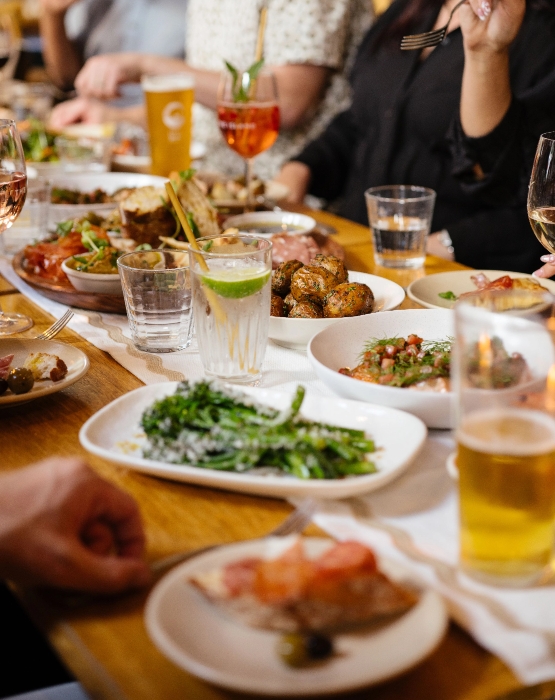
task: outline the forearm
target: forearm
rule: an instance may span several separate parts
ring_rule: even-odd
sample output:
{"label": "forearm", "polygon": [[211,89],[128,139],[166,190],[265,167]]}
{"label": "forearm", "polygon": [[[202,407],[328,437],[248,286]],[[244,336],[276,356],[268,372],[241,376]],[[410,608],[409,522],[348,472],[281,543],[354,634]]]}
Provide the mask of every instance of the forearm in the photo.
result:
{"label": "forearm", "polygon": [[461,125],[466,135],[475,138],[482,137],[489,133],[500,124],[511,103],[512,95],[509,77],[509,57],[508,48],[499,51],[483,52],[466,51],[465,56],[465,64],[462,83],[460,111]]}
{"label": "forearm", "polygon": [[40,27],[43,43],[43,54],[46,67],[51,80],[61,89],[68,89],[72,87],[74,80],[82,66],[82,58],[74,45],[67,36],[64,23],[65,11],[56,11],[48,10],[43,6],[41,14]]}

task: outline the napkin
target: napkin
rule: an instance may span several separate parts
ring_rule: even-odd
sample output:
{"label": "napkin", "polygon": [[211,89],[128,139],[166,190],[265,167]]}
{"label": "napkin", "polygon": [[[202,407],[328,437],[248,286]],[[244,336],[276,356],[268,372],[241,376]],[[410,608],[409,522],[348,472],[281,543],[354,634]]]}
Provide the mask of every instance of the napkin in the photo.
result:
{"label": "napkin", "polygon": [[355,539],[369,545],[381,556],[401,563],[413,572],[421,581],[437,590],[446,601],[450,615],[484,647],[503,660],[524,684],[533,684],[555,678],[555,584],[517,589],[490,586],[474,581],[458,569],[458,519],[456,485],[448,475],[445,466],[446,457],[456,448],[451,432],[431,431],[425,447],[415,462],[400,478],[378,491],[355,499],[320,503],[314,522],[337,540]]}
{"label": "napkin", "polygon": [[[133,346],[127,316],[74,309],[75,315],[69,324],[72,329],[98,348],[108,353],[120,364],[146,384],[168,381],[196,380],[205,376],[195,340],[185,351],[158,354],[139,351]],[[263,376],[259,386],[276,387],[285,390],[294,390],[298,384],[303,384],[306,388],[327,396],[335,395],[317,377],[310,364],[305,352],[283,348],[269,341],[262,370]],[[22,280],[14,271],[7,256],[0,256],[0,273],[16,288],[41,308],[57,318],[62,316],[67,307],[43,296]]]}

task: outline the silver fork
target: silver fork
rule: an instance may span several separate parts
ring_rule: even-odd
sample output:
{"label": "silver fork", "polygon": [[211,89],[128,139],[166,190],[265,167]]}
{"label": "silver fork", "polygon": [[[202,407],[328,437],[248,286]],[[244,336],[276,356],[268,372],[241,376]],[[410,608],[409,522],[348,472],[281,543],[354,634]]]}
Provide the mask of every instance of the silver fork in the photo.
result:
{"label": "silver fork", "polygon": [[74,314],[69,308],[62,317],[61,317],[54,323],[48,328],[40,334],[36,336],[36,339],[43,340],[50,340],[56,336],[67,324],[70,321]]}
{"label": "silver fork", "polygon": [[[306,498],[300,504],[286,519],[275,528],[264,536],[265,538],[272,537],[282,537],[293,534],[302,532],[310,522],[317,506],[317,502],[311,498]],[[218,544],[208,546],[180,552],[158,559],[151,563],[150,568],[153,573],[158,573],[179,563],[187,560],[198,555],[225,545]]]}
{"label": "silver fork", "polygon": [[419,34],[409,35],[402,37],[400,48],[403,50],[417,50],[436,46],[442,43],[446,35],[448,27],[455,12],[459,7],[468,0],[462,0],[457,3],[451,12],[447,23],[444,27]]}

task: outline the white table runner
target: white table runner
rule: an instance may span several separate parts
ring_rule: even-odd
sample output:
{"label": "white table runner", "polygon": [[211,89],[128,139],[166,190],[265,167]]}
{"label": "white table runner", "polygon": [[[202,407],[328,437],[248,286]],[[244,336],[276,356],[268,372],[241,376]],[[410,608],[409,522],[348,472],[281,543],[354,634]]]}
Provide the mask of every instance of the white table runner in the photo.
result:
{"label": "white table runner", "polygon": [[[338,539],[357,539],[370,545],[381,555],[402,562],[426,583],[439,591],[447,602],[451,616],[483,646],[501,658],[523,682],[531,684],[555,678],[555,585],[518,590],[489,587],[472,581],[457,569],[458,535],[456,489],[445,469],[445,459],[454,448],[452,433],[445,431],[431,431],[423,451],[414,464],[399,479],[375,493],[355,499],[322,503],[314,519],[321,528]],[[77,310],[70,327],[98,348],[107,352],[119,363],[147,384],[167,380],[196,379],[204,376],[196,345],[182,352],[158,355],[136,351],[131,342],[127,319],[117,315]],[[301,382],[310,391],[329,396],[334,395],[315,375],[304,353],[282,348],[270,342],[265,358],[262,386],[291,389]],[[59,319],[66,307],[43,297],[27,285],[14,273],[8,260],[0,257],[0,273],[41,308]]]}

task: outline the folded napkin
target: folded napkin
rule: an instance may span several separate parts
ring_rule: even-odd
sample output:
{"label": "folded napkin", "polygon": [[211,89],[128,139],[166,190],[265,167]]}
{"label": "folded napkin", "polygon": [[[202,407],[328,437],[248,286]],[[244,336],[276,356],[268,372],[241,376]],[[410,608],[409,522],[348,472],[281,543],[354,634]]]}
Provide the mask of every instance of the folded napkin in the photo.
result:
{"label": "folded napkin", "polygon": [[456,485],[447,474],[445,467],[446,458],[455,448],[452,434],[441,431],[431,431],[424,449],[413,465],[396,481],[374,493],[345,501],[322,502],[313,520],[327,533],[340,540],[353,539],[366,543],[382,556],[400,562],[415,573],[423,582],[437,590],[445,599],[451,616],[484,647],[502,659],[524,684],[533,684],[555,678],[555,585],[517,589],[488,586],[474,581],[457,569],[458,551],[458,521]]}

